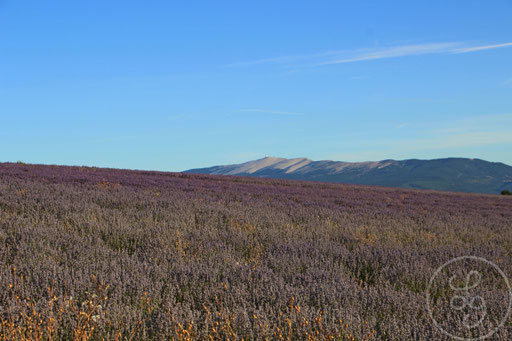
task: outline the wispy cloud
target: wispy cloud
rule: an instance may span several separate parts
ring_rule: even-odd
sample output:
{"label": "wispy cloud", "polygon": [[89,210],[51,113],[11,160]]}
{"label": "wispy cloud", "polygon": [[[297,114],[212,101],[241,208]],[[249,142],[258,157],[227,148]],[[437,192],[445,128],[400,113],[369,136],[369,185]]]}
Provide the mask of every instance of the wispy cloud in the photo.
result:
{"label": "wispy cloud", "polygon": [[405,56],[420,55],[439,53],[444,53],[452,51],[461,44],[458,43],[436,43],[432,44],[424,44],[410,45],[386,48],[382,49],[362,50],[357,51],[354,56],[350,57],[326,61],[317,64],[319,65],[336,64],[357,62],[370,60],[401,57]]}
{"label": "wispy cloud", "polygon": [[251,66],[261,64],[268,64],[287,63],[306,58],[310,58],[310,56],[282,56],[284,57],[266,58],[257,60],[241,62],[238,62],[226,65],[226,67],[236,67]]}
{"label": "wispy cloud", "polygon": [[[487,160],[486,153],[493,148],[505,148],[512,143],[512,136],[507,129],[512,123],[512,113],[507,113],[499,114],[475,116],[446,122],[435,122],[440,128],[431,129],[419,126],[415,127],[412,135],[396,134],[392,136],[382,137],[372,134],[362,143],[358,143],[356,151],[348,150],[341,153],[335,152],[328,155],[329,159],[352,161],[380,160],[386,158],[402,159],[416,157],[420,155],[432,155],[436,157],[445,156],[466,155],[470,157],[480,157]],[[511,164],[511,159],[500,160]]]}
{"label": "wispy cloud", "polygon": [[302,62],[306,60],[319,59],[326,58],[328,57],[350,52],[345,50],[341,50],[337,51],[327,51],[319,53],[309,54],[295,55],[281,56],[261,59],[249,61],[236,62],[231,64],[226,65],[226,67],[240,67],[257,65],[262,64],[290,64],[296,62]]}
{"label": "wispy cloud", "polygon": [[443,43],[435,43],[415,44],[377,48],[370,48],[350,50],[330,51],[306,55],[295,55],[285,56],[233,63],[227,66],[232,67],[243,67],[267,64],[278,64],[290,67],[305,66],[318,66],[358,62],[383,59],[434,54],[460,54],[507,47],[512,47],[512,42],[489,45],[471,45],[461,42],[445,42]]}
{"label": "wispy cloud", "polygon": [[185,119],[186,119],[187,116],[183,114],[174,114],[176,115],[171,115],[167,117],[167,120],[170,121],[181,121]]}
{"label": "wispy cloud", "polygon": [[429,139],[417,140],[414,142],[410,141],[409,148],[412,146],[417,150],[426,149],[443,149],[467,147],[476,147],[494,144],[499,144],[512,143],[512,137],[508,131],[478,131],[477,132],[473,132],[453,134]]}
{"label": "wispy cloud", "polygon": [[295,116],[300,115],[304,115],[304,113],[293,112],[283,111],[274,110],[260,109],[242,109],[238,111],[245,112],[264,113],[270,114],[281,115]]}
{"label": "wispy cloud", "polygon": [[472,47],[460,48],[453,51],[453,53],[465,53],[478,51],[492,49],[507,47],[508,47],[512,46],[512,42],[508,43],[498,44],[493,45],[489,45]]}
{"label": "wispy cloud", "polygon": [[409,123],[400,123],[402,124],[398,124],[396,127],[396,129],[401,129],[406,127],[410,125]]}
{"label": "wispy cloud", "polygon": [[469,147],[477,147],[498,144],[507,144],[512,143],[512,136],[505,127],[509,126],[512,122],[512,114],[508,113],[476,116],[457,120],[446,124],[440,128],[418,132],[418,138],[409,140],[398,140],[393,147],[398,148],[404,148],[410,150],[427,150],[450,149]]}

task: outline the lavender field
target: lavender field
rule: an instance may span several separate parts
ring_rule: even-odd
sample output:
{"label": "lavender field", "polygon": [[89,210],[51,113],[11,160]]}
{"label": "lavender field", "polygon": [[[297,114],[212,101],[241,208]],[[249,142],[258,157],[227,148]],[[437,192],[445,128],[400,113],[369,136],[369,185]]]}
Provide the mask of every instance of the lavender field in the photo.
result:
{"label": "lavender field", "polygon": [[[430,279],[438,267],[454,257],[469,255],[482,257],[496,264],[505,274],[512,275],[512,197],[450,193],[280,180],[75,167],[45,166],[5,163],[0,165],[0,333],[1,339],[150,340],[174,339],[255,340],[449,340],[434,325],[427,308],[425,295]],[[498,303],[508,299],[506,286],[495,285],[490,292],[487,307],[492,311],[498,311]],[[490,339],[512,340],[512,326],[510,318]],[[458,324],[457,317],[446,310],[438,317],[448,324]],[[462,332],[466,338],[483,336],[486,332],[477,328]],[[435,299],[446,300],[449,293],[438,291]]]}

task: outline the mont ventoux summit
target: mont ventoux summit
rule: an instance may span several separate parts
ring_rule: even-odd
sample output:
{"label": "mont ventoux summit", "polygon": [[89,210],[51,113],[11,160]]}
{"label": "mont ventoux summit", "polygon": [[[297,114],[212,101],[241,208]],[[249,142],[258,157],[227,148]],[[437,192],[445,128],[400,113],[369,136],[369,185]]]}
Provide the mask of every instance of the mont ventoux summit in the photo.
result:
{"label": "mont ventoux summit", "polygon": [[448,158],[429,160],[410,159],[406,160],[385,160],[374,162],[367,162],[315,161],[305,158],[298,158],[290,159],[274,157],[267,157],[239,164],[193,169],[184,172],[191,173],[245,176],[344,183],[406,188],[497,194],[504,190],[512,190],[512,167],[502,163],[485,161],[480,159],[456,158]]}

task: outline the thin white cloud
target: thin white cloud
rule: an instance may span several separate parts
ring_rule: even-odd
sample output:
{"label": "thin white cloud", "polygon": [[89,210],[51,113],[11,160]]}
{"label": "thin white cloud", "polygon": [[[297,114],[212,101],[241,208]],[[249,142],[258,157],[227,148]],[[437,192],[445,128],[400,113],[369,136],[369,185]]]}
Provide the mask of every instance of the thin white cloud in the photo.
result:
{"label": "thin white cloud", "polygon": [[400,123],[402,124],[398,124],[396,127],[396,129],[401,129],[406,127],[410,125],[409,123]]}
{"label": "thin white cloud", "polygon": [[512,42],[508,43],[498,44],[493,45],[489,45],[472,47],[460,48],[453,51],[453,53],[465,53],[478,51],[506,47],[512,46]]}
{"label": "thin white cloud", "polygon": [[172,115],[167,117],[167,120],[170,121],[179,121],[184,120],[187,116],[183,114],[175,114],[177,115]]}
{"label": "thin white cloud", "polygon": [[319,53],[311,54],[294,55],[266,58],[250,61],[238,62],[226,65],[226,67],[240,67],[257,65],[262,64],[289,64],[294,62],[298,62],[306,60],[326,58],[330,56],[334,56],[350,52],[350,51],[343,50],[341,51],[328,51]]}
{"label": "thin white cloud", "polygon": [[332,51],[307,55],[296,55],[284,56],[234,63],[227,66],[232,67],[243,67],[268,64],[273,65],[277,64],[292,67],[306,67],[359,62],[383,59],[434,54],[460,54],[499,48],[512,47],[512,42],[490,45],[469,46],[468,44],[461,42],[445,42],[443,43],[435,43],[417,44],[387,47],[381,48],[371,48],[350,50]]}
{"label": "thin white cloud", "polygon": [[276,110],[256,109],[242,109],[239,111],[243,112],[247,112],[264,113],[279,115],[286,115],[291,116],[304,115],[304,113],[293,112],[281,111]]}
{"label": "thin white cloud", "polygon": [[495,145],[499,145],[512,144],[512,137],[508,131],[482,131],[476,132],[449,134],[433,136],[403,139],[393,140],[375,140],[372,145],[356,152],[337,153],[329,155],[328,159],[340,160],[357,161],[379,160],[391,157],[397,159],[416,157],[420,153],[429,152],[433,152],[437,155],[441,155],[440,151],[452,152],[457,150],[460,151],[465,149],[471,152],[476,152],[475,147],[483,147]]}
{"label": "thin white cloud", "polygon": [[394,147],[409,150],[427,150],[450,149],[469,147],[476,147],[497,144],[508,144],[512,143],[512,136],[504,127],[509,126],[512,122],[512,114],[507,113],[498,114],[475,116],[457,120],[447,124],[440,128],[418,132],[418,136],[424,136],[416,139],[396,141]]}
{"label": "thin white cloud", "polygon": [[503,127],[512,124],[512,113],[502,113],[500,114],[494,114],[471,116],[460,119],[428,131],[428,133],[436,135],[448,135],[472,133],[487,132],[492,134],[496,132],[503,131]]}
{"label": "thin white cloud", "polygon": [[453,51],[461,43],[435,43],[433,44],[422,44],[401,46],[381,49],[367,51],[365,52],[361,50],[352,57],[321,62],[317,65],[348,63],[378,59],[402,57],[404,56],[421,55],[439,53],[445,53]]}
{"label": "thin white cloud", "polygon": [[420,154],[430,153],[434,155],[452,154],[462,152],[475,156],[480,148],[504,147],[512,144],[512,135],[506,128],[512,124],[512,113],[507,113],[499,114],[475,116],[456,120],[442,124],[438,122],[437,126],[441,124],[441,128],[431,129],[420,128],[414,131],[414,137],[398,135],[385,137],[368,137],[364,144],[358,143],[358,150],[329,155],[329,159],[356,161],[379,160],[385,157],[402,158],[416,157]]}
{"label": "thin white cloud", "polygon": [[512,137],[508,131],[476,131],[478,132],[458,133],[460,134],[447,135],[443,137],[438,137],[430,139],[420,140],[416,141],[416,149],[446,149],[450,148],[473,147],[484,146],[486,145],[512,143]]}
{"label": "thin white cloud", "polygon": [[306,56],[282,56],[284,57],[266,58],[257,60],[242,62],[238,62],[226,65],[226,67],[236,67],[251,66],[261,64],[287,63],[292,62],[292,61],[304,58]]}
{"label": "thin white cloud", "polygon": [[353,137],[330,144],[332,149],[322,156],[326,159],[358,162],[372,160],[379,160],[391,158],[397,160],[415,158],[426,158],[426,159],[457,156],[497,161],[512,165],[512,159],[502,150],[508,150],[512,144],[512,135],[507,129],[512,123],[512,113],[503,113],[499,114],[483,115],[435,123],[436,129],[430,129],[426,126],[414,124],[410,135],[395,134],[380,136],[372,131],[368,131],[365,139],[359,139],[355,145]]}

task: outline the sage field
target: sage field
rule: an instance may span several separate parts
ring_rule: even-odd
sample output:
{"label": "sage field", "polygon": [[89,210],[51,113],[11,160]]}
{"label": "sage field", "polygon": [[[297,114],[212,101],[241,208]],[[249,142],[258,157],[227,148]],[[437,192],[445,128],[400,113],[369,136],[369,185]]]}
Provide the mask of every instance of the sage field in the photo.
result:
{"label": "sage field", "polygon": [[[435,327],[428,312],[425,295],[429,281],[438,267],[454,257],[469,255],[482,257],[498,265],[505,274],[512,274],[512,198],[505,196],[394,189],[390,188],[223,176],[4,163],[0,167],[0,338],[23,340],[161,340],[165,339],[188,340],[261,340],[440,340],[449,338]],[[491,337],[496,340],[512,340],[512,326],[510,320]],[[497,301],[507,297],[506,287],[492,292]]]}

